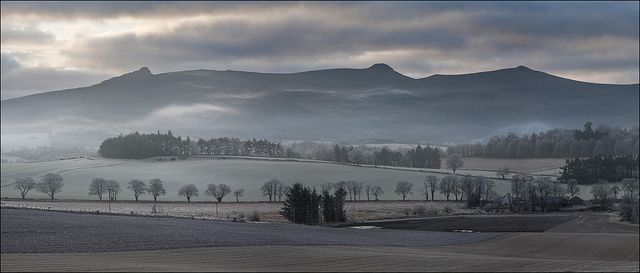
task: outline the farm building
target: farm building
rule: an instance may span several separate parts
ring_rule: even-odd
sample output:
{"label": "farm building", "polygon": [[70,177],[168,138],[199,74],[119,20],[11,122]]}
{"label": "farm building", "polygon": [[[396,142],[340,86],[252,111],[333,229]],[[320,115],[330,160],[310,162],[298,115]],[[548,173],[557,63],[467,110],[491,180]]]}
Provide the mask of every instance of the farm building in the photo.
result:
{"label": "farm building", "polygon": [[584,200],[577,196],[571,197],[568,201],[569,206],[579,205],[583,205],[584,204]]}

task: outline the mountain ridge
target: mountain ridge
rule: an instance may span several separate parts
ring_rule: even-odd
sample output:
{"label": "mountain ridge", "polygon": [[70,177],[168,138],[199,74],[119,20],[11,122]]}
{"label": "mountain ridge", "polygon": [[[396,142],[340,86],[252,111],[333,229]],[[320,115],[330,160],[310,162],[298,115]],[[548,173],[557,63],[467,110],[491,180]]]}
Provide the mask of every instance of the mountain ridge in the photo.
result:
{"label": "mountain ridge", "polygon": [[467,74],[437,75],[416,79],[403,75],[388,65],[380,63],[364,68],[327,69],[292,73],[268,73],[237,71],[189,70],[154,74],[146,67],[85,87],[47,92],[1,101],[2,134],[50,131],[89,130],[107,130],[110,135],[137,130],[142,131],[171,130],[182,135],[209,136],[263,137],[272,139],[297,140],[353,141],[364,139],[397,139],[406,143],[427,142],[452,142],[483,138],[508,130],[523,132],[561,127],[578,128],[586,121],[614,126],[630,127],[638,125],[638,84],[624,85],[590,83],[571,80],[522,66]]}

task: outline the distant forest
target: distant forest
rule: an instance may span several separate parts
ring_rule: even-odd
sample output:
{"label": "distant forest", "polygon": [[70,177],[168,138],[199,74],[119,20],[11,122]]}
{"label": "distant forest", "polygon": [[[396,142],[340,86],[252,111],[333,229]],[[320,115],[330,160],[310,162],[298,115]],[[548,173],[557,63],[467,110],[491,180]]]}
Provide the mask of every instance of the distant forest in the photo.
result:
{"label": "distant forest", "polygon": [[464,144],[449,146],[447,150],[448,154],[457,153],[465,157],[518,158],[560,158],[591,157],[601,155],[611,155],[615,156],[628,155],[637,155],[639,150],[639,131],[638,127],[627,129],[613,128],[605,126],[599,126],[596,130],[592,130],[592,122],[587,122],[582,130],[554,129],[536,134],[518,136],[512,133],[505,136],[494,136],[487,143],[469,144]]}
{"label": "distant forest", "polygon": [[364,146],[351,146],[315,144],[306,142],[301,145],[292,145],[292,148],[286,148],[280,143],[276,143],[261,139],[253,139],[242,141],[236,138],[223,137],[206,140],[202,139],[195,141],[187,137],[174,136],[170,130],[165,134],[158,132],[154,134],[142,134],[137,132],[106,139],[100,146],[98,153],[104,157],[109,158],[140,159],[161,156],[170,156],[187,157],[193,155],[216,155],[303,158],[357,164],[364,164],[421,168],[440,168],[441,156],[442,151],[435,147],[425,146],[427,147],[418,146],[405,152],[391,150],[385,147],[381,149],[371,148]]}
{"label": "distant forest", "polygon": [[577,158],[566,160],[566,165],[561,168],[562,172],[560,180],[567,181],[575,178],[581,184],[590,184],[595,183],[602,179],[608,181],[620,181],[626,178],[638,178],[639,174],[639,159],[638,155],[626,155],[620,156],[602,155],[598,155],[593,157],[583,159]]}

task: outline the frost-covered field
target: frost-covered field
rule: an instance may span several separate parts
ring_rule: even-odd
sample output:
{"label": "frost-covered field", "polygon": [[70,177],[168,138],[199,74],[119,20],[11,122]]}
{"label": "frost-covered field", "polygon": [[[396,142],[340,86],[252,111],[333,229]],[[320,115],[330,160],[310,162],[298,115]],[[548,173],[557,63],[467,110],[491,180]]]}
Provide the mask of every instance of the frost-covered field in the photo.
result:
{"label": "frost-covered field", "polygon": [[[507,166],[512,170],[518,172],[522,172],[536,174],[540,173],[558,175],[559,168],[564,165],[566,159],[556,158],[546,158],[524,159],[505,159],[483,158],[477,158],[471,157],[469,158],[464,158],[464,165],[463,169],[482,170],[496,170],[505,166]],[[446,159],[443,159],[442,166],[446,166]]]}
{"label": "frost-covered field", "polygon": [[[194,201],[209,201],[213,199],[203,194],[207,185],[225,183],[230,185],[233,190],[241,188],[245,190],[241,201],[265,201],[259,189],[265,181],[276,178],[288,184],[300,182],[310,186],[317,186],[323,183],[345,180],[354,180],[382,186],[385,192],[381,197],[382,200],[399,200],[398,195],[394,194],[396,182],[404,180],[414,183],[414,195],[409,196],[413,199],[420,199],[415,188],[422,183],[427,175],[447,176],[447,169],[434,170],[396,169],[352,166],[331,163],[287,161],[228,159],[195,159],[172,161],[132,160],[119,160],[96,158],[91,159],[80,158],[76,159],[30,163],[1,163],[2,197],[19,198],[19,193],[13,190],[12,183],[16,177],[32,176],[37,179],[46,173],[52,172],[61,174],[65,180],[64,188],[56,197],[63,199],[81,199],[98,198],[88,195],[88,189],[91,178],[100,177],[120,181],[123,190],[117,197],[121,200],[133,200],[133,195],[125,188],[129,180],[136,179],[149,180],[155,177],[163,180],[168,195],[162,196],[158,200],[171,201],[185,200],[177,195],[178,188],[187,184],[196,184],[200,191],[200,196],[193,198]],[[496,193],[503,194],[510,191],[510,183],[505,180],[496,180]],[[490,171],[473,171],[459,170],[459,174],[482,175],[496,177],[495,173]],[[34,191],[27,197],[36,198],[47,198],[44,194]],[[582,193],[583,197],[589,197],[589,189],[583,189]],[[151,196],[143,195],[142,200],[150,200]],[[437,192],[436,199],[445,199]],[[234,197],[228,196],[224,201],[231,201]]]}
{"label": "frost-covered field", "polygon": [[[279,213],[282,207],[282,202],[225,202],[217,204],[213,203],[190,203],[162,202],[158,203],[146,202],[111,202],[111,213],[129,214],[132,212],[136,214],[161,215],[210,219],[219,219],[248,218],[255,212],[260,217],[260,221],[279,222],[287,222]],[[364,201],[360,202],[348,202],[345,206],[348,219],[355,219],[355,221],[400,218],[414,215],[414,210],[418,207],[426,207],[430,211],[443,215],[445,207],[449,210],[448,214],[467,214],[475,212],[464,208],[462,203],[441,201],[434,202],[414,201],[391,201],[369,202]],[[2,200],[2,206],[86,212],[108,212],[109,204],[105,201],[101,202],[95,201],[35,201],[31,200],[23,201],[12,201]],[[154,204],[156,212],[152,213]]]}

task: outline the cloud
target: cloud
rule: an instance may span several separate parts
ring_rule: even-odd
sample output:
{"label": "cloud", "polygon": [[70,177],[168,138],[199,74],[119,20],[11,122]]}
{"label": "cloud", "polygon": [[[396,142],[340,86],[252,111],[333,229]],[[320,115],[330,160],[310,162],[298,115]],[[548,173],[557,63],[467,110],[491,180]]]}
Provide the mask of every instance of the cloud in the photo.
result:
{"label": "cloud", "polygon": [[25,28],[13,28],[9,27],[7,28],[1,28],[1,42],[3,46],[12,45],[18,45],[18,46],[27,44],[36,45],[49,42],[55,38],[52,34],[31,27]]}
{"label": "cloud", "polygon": [[[69,69],[88,75],[118,75],[146,65],[158,73],[202,68],[222,70],[240,70],[266,72],[292,72],[339,67],[367,67],[374,63],[387,63],[403,74],[417,78],[431,75],[467,73],[523,65],[578,80],[614,83],[636,83],[639,75],[639,15],[638,2],[488,2],[480,3],[438,2],[307,2],[255,3],[209,2],[2,2],[2,54],[25,54],[25,58],[16,58],[21,67],[13,72],[14,80],[25,81],[33,74],[32,68],[60,71]],[[67,83],[81,82],[64,73],[56,73],[60,78],[49,77],[48,90],[70,87]],[[29,86],[30,82],[17,82],[12,85]]]}
{"label": "cloud", "polygon": [[17,58],[12,55],[2,53],[1,60],[2,70],[0,76],[1,100],[24,96],[45,91],[54,91],[63,89],[90,86],[108,78],[108,75],[88,71],[68,70],[43,67],[26,67],[20,64]]}
{"label": "cloud", "polygon": [[232,108],[214,105],[210,104],[198,103],[197,104],[183,105],[172,105],[166,106],[154,111],[149,115],[150,117],[164,119],[164,118],[177,119],[193,116],[198,116],[207,115],[213,113],[223,113],[227,114],[236,112]]}

